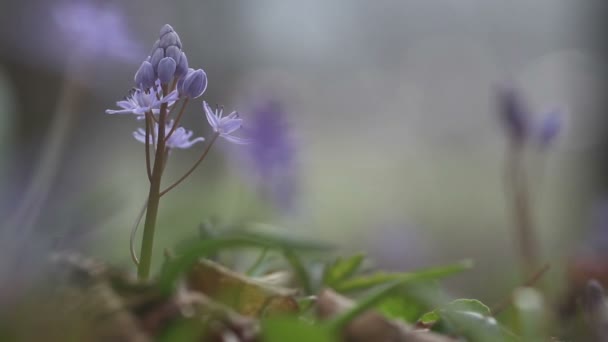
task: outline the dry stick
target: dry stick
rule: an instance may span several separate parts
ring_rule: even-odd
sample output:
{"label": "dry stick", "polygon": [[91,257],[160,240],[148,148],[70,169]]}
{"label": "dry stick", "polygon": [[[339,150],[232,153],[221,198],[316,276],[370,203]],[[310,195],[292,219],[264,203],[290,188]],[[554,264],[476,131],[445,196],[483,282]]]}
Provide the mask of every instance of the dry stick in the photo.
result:
{"label": "dry stick", "polygon": [[[188,103],[189,98],[186,98],[183,103],[179,113],[178,114],[171,129],[167,135],[166,136],[165,140],[168,140],[174,132],[178,126],[179,123],[184,112],[185,108]],[[174,108],[176,107],[175,105]]]}
{"label": "dry stick", "polygon": [[511,188],[513,192],[513,211],[519,243],[520,253],[524,266],[525,277],[531,276],[538,266],[538,245],[531,214],[532,211],[525,172],[522,162],[522,145],[517,142],[512,142],[509,148],[506,160],[506,192]]}
{"label": "dry stick", "polygon": [[[528,287],[534,285],[550,268],[550,264],[547,263],[541,268],[535,272],[532,276],[518,287]],[[512,290],[509,295],[497,304],[494,309],[491,310],[493,317],[499,314],[505,309],[512,303]]]}
{"label": "dry stick", "polygon": [[201,156],[193,166],[180,178],[167,188],[161,192],[160,191],[159,197],[163,196],[165,194],[177,186],[191,174],[205,158],[214,143],[218,137],[220,133],[215,133],[204,151]]}

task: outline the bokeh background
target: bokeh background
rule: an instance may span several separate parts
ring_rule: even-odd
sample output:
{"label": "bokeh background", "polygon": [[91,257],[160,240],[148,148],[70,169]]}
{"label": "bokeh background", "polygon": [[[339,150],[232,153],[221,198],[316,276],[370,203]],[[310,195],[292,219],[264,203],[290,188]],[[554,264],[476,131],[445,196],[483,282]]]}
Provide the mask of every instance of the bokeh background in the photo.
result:
{"label": "bokeh background", "polygon": [[[543,258],[554,266],[548,277],[559,284],[569,258],[585,247],[591,233],[599,231],[590,214],[601,204],[606,182],[601,176],[604,138],[604,105],[605,57],[592,25],[604,6],[600,3],[562,0],[514,1],[483,0],[399,1],[94,1],[27,0],[1,3],[0,14],[0,179],[3,216],[9,218],[18,208],[32,179],[42,167],[45,181],[37,185],[40,212],[25,246],[44,238],[79,249],[130,269],[128,233],[147,194],[143,148],[130,134],[141,124],[131,117],[105,115],[133,86],[133,75],[165,23],[171,24],[180,35],[191,66],[205,69],[210,82],[204,100],[241,111],[247,127],[255,127],[256,112],[274,111],[289,152],[278,171],[263,175],[248,159],[249,149],[222,142],[186,183],[162,199],[155,260],[159,261],[163,248],[196,236],[199,223],[209,220],[219,228],[247,222],[269,223],[281,232],[331,241],[345,251],[366,251],[380,267],[406,270],[471,258],[476,262],[473,271],[448,283],[455,293],[494,301],[521,281],[509,207],[504,194],[505,135],[497,117],[496,85],[508,82],[521,90],[537,120],[550,109],[563,108],[567,114],[561,134],[548,150],[531,146],[526,152],[526,166],[530,176],[535,220],[541,237]],[[202,146],[173,153],[165,179],[176,179],[197,158]],[[188,109],[184,124],[199,135],[210,135],[199,101]],[[47,138],[59,120],[64,131],[55,142]]]}

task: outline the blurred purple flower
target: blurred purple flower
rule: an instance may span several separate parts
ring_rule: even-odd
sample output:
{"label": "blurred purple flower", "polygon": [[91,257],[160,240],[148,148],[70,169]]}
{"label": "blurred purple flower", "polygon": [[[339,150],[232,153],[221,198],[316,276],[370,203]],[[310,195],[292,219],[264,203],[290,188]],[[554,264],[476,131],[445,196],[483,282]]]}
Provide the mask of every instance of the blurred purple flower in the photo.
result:
{"label": "blurred purple flower", "polygon": [[246,128],[247,136],[252,140],[247,150],[247,161],[251,166],[252,173],[256,178],[261,192],[280,208],[289,211],[293,208],[297,190],[296,164],[297,158],[296,148],[292,133],[286,119],[286,114],[280,104],[275,101],[268,101],[256,107],[251,113]]}
{"label": "blurred purple flower", "polygon": [[541,148],[547,147],[551,145],[560,133],[562,129],[564,117],[564,112],[560,110],[554,110],[545,115],[545,116],[540,123],[538,130],[538,142]]}
{"label": "blurred purple flower", "polygon": [[142,58],[137,45],[129,36],[126,17],[118,7],[107,4],[100,4],[87,0],[58,2],[53,8],[51,15],[61,35],[65,40],[71,51],[75,51],[77,55],[92,58],[105,58],[109,57],[131,62]]}
{"label": "blurred purple flower", "polygon": [[522,143],[527,139],[529,132],[529,128],[531,115],[519,92],[513,86],[501,86],[498,90],[498,104],[500,119],[502,120],[506,133],[513,142]]}

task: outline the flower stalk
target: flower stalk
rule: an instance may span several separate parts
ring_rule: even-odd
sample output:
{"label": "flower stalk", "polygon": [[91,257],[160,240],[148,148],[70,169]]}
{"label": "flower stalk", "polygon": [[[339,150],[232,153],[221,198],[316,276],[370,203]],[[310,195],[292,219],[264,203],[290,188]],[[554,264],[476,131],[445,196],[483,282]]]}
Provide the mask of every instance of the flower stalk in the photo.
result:
{"label": "flower stalk", "polygon": [[[187,149],[199,142],[206,141],[203,137],[193,137],[194,132],[179,125],[189,100],[200,97],[205,92],[207,85],[207,77],[203,70],[190,68],[179,37],[170,25],[164,25],[161,29],[159,39],[155,42],[150,56],[145,59],[134,77],[136,86],[125,99],[116,103],[120,109],[107,109],[106,114],[135,115],[137,119],[145,121],[145,128],[139,128],[133,132],[133,138],[145,145],[146,174],[150,184],[147,200],[131,232],[130,245],[131,256],[136,266],[139,280],[147,280],[150,275],[155,232],[161,196],[173,189],[189,176],[207,156],[216,139],[220,136],[229,141],[238,144],[245,144],[249,140],[232,135],[241,127],[242,120],[236,111],[224,117],[222,110],[212,111],[204,101],[204,110],[214,135],[198,160],[184,175],[166,189],[161,191],[162,176],[170,154],[175,149]],[[134,242],[138,227],[145,210],[145,219],[141,248],[138,260],[134,247]],[[184,100],[178,113],[174,118],[173,113],[180,100]],[[153,162],[150,151],[152,147],[155,151]]]}
{"label": "flower stalk", "polygon": [[[163,103],[160,108],[156,152],[152,171],[152,175],[148,197],[146,214],[140,256],[140,261],[138,267],[138,279],[145,280],[149,277],[152,255],[154,236],[158,212],[160,197],[160,191],[165,155],[165,124],[167,113],[167,104]],[[166,87],[162,91],[166,94]]]}

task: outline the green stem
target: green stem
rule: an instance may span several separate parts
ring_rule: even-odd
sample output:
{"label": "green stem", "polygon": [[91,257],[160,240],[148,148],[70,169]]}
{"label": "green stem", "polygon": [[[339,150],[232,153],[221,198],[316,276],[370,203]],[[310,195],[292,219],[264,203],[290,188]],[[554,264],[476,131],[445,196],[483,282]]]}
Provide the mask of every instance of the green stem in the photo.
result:
{"label": "green stem", "polygon": [[[140,261],[138,267],[138,278],[145,281],[149,277],[152,255],[154,237],[160,198],[160,189],[164,164],[164,160],[166,155],[165,150],[165,125],[167,114],[167,104],[163,103],[160,109],[158,134],[157,138],[156,151],[152,173],[152,178],[150,184],[150,188],[148,197],[146,214],[140,257]],[[167,91],[166,86],[163,90],[165,94]]]}
{"label": "green stem", "polygon": [[[168,140],[172,135],[178,126],[185,109],[188,103],[189,98],[186,98],[183,103],[181,108],[177,116],[171,129],[167,135],[166,136],[166,140]],[[177,107],[177,105],[176,104],[173,108]]]}
{"label": "green stem", "polygon": [[162,196],[177,186],[191,174],[205,158],[208,153],[219,135],[219,133],[215,133],[204,151],[201,156],[193,166],[181,177],[171,185],[161,192],[160,191],[159,197]]}
{"label": "green stem", "polygon": [[151,183],[152,179],[152,171],[150,157],[150,144],[151,130],[153,130],[153,126],[152,119],[149,118],[154,115],[150,112],[145,114],[145,126],[146,130],[145,139],[145,152],[146,166],[148,178]]}
{"label": "green stem", "polygon": [[517,143],[513,143],[508,152],[506,168],[507,181],[507,185],[512,192],[513,210],[513,214],[515,223],[520,255],[522,259],[525,277],[530,277],[539,267],[539,247],[533,220],[532,215],[532,205],[528,187],[527,179],[523,163],[523,146]]}

